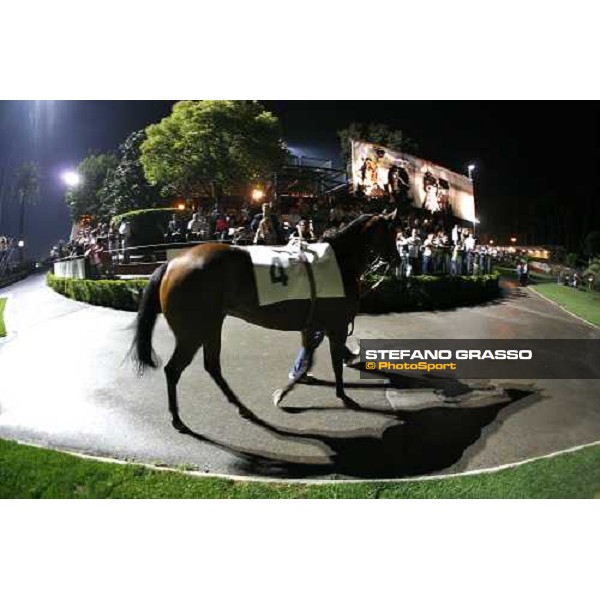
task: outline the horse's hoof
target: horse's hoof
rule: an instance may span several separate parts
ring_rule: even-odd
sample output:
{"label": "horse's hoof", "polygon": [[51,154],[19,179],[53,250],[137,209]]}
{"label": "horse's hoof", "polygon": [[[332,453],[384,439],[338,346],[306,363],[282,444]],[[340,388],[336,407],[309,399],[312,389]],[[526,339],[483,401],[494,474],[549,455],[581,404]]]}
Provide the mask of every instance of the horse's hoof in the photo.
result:
{"label": "horse's hoof", "polygon": [[346,408],[354,410],[360,410],[361,406],[349,397],[344,394],[343,396],[339,396],[343,403]]}
{"label": "horse's hoof", "polygon": [[175,420],[175,418],[172,422],[173,427],[180,433],[185,434],[190,432],[189,428],[180,420]]}
{"label": "horse's hoof", "polygon": [[276,390],[275,390],[272,396],[273,402],[276,407],[278,407],[283,398],[283,391],[282,389],[278,389]]}

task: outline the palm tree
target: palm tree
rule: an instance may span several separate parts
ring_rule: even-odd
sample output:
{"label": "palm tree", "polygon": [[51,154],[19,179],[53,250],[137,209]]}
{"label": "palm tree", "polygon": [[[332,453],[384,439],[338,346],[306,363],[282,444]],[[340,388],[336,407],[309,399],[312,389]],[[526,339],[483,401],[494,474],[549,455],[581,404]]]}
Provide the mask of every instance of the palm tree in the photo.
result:
{"label": "palm tree", "polygon": [[40,185],[40,176],[39,165],[33,161],[22,164],[17,171],[14,189],[15,195],[20,207],[19,230],[19,260],[22,265],[24,256],[25,204],[32,205],[36,203],[39,195]]}

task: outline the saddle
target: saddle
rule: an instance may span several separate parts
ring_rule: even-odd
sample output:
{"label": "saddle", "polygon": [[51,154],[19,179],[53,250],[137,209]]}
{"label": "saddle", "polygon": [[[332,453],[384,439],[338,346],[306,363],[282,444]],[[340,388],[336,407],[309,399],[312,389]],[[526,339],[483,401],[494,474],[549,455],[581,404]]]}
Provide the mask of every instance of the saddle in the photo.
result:
{"label": "saddle", "polygon": [[330,245],[326,243],[307,244],[299,241],[292,241],[286,246],[248,246],[239,248],[249,253],[252,261],[254,276],[258,295],[259,305],[263,306],[293,300],[313,300],[324,298],[341,298],[345,296],[342,277],[335,254]]}

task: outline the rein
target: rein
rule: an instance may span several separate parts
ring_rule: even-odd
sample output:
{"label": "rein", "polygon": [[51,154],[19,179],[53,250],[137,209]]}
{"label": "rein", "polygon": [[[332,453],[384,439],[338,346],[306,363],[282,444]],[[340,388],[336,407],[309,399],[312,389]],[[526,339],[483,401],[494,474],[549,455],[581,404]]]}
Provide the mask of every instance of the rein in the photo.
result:
{"label": "rein", "polygon": [[316,297],[316,283],[313,268],[300,244],[300,250],[299,257],[305,268],[310,286],[311,301],[308,314],[305,323],[304,329],[308,329],[313,319],[315,309]]}
{"label": "rein", "polygon": [[375,273],[380,269],[382,265],[385,265],[385,268],[376,282],[374,283],[364,291],[359,294],[359,298],[363,298],[367,295],[375,290],[383,281],[388,273],[390,269],[390,263],[378,259],[359,277],[359,281],[365,281],[368,276]]}
{"label": "rein", "polygon": [[[368,275],[375,273],[384,264],[385,268],[378,280],[367,289],[359,294],[359,299],[363,298],[376,289],[383,281],[390,269],[390,263],[377,259],[359,278],[359,282],[364,281]],[[349,324],[348,336],[353,335],[354,331],[355,317]]]}
{"label": "rein", "polygon": [[[305,268],[309,282],[311,298],[310,299],[310,305],[307,317],[305,323],[304,329],[309,329],[313,319],[316,301],[316,283],[313,268],[300,244],[299,258]],[[375,283],[370,286],[367,290],[358,295],[361,299],[373,291],[383,282],[390,269],[390,263],[377,258],[365,271],[359,278],[359,281],[364,281],[366,277],[378,271],[385,264],[385,268]],[[354,330],[354,319],[352,319],[350,330],[348,335],[352,335]]]}

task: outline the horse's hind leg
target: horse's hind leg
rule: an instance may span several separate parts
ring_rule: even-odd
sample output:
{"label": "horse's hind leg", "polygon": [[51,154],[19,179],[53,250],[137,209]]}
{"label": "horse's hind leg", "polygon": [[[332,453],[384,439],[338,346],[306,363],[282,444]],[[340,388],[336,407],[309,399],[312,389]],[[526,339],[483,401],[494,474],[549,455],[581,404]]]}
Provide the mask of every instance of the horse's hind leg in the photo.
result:
{"label": "horse's hind leg", "polygon": [[222,374],[220,359],[221,349],[221,337],[223,318],[219,321],[217,321],[206,338],[204,345],[204,365],[205,369],[222,391],[230,402],[236,406],[240,415],[244,418],[255,418],[254,414],[242,404],[225,379]]}
{"label": "horse's hind leg", "polygon": [[198,339],[196,340],[177,340],[176,346],[174,352],[164,370],[167,382],[169,410],[172,416],[172,423],[175,428],[182,433],[190,431],[179,416],[177,397],[177,385],[182,373],[192,361],[197,351],[203,343]]}

